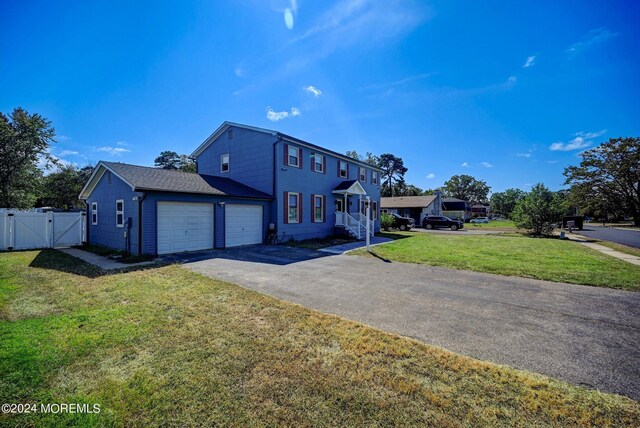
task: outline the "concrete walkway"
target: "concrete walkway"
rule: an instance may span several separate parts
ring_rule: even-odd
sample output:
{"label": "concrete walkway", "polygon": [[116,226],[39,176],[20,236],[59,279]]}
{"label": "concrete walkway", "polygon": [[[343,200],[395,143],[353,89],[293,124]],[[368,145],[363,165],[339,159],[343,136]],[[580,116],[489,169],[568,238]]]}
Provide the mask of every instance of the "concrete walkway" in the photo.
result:
{"label": "concrete walkway", "polygon": [[589,242],[589,238],[580,235],[574,234],[570,234],[572,235],[567,235],[568,239],[572,240],[585,246],[610,256],[630,263],[635,265],[640,266],[640,257],[635,256],[630,254],[623,253],[612,249],[603,245],[598,244],[593,242]]}
{"label": "concrete walkway", "polygon": [[112,270],[123,269],[152,264],[155,262],[151,261],[125,264],[109,258],[75,248],[60,248],[59,251],[82,260],[90,264],[97,266],[103,270]]}
{"label": "concrete walkway", "polygon": [[[342,254],[348,251],[366,247],[366,241],[355,241],[348,243],[334,246],[321,249],[317,250],[324,253],[333,254]],[[394,241],[390,238],[378,237],[373,237],[370,241],[370,246],[375,246]]]}

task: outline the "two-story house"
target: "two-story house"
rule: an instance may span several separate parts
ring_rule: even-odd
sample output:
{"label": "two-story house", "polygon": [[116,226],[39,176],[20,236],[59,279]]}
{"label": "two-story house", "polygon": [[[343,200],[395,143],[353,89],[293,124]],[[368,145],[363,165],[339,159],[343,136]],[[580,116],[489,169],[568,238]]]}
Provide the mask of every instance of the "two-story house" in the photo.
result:
{"label": "two-story house", "polygon": [[103,161],[99,162],[79,197],[87,203],[88,243],[129,251],[133,254],[164,254],[263,243],[269,230],[275,230],[280,242],[327,237],[342,232],[364,239],[366,231],[366,202],[371,201],[371,231],[379,231],[380,170],[376,167],[276,131],[225,122],[195,150],[191,157],[196,160],[197,174]]}

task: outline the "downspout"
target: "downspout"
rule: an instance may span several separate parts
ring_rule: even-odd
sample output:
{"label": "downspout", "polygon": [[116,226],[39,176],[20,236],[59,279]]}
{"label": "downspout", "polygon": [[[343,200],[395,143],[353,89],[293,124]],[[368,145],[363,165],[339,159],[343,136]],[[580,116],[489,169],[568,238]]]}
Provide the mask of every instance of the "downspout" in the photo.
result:
{"label": "downspout", "polygon": [[142,223],[142,214],[143,202],[146,197],[146,193],[142,192],[142,196],[138,196],[138,256],[142,256],[142,228],[143,230]]}

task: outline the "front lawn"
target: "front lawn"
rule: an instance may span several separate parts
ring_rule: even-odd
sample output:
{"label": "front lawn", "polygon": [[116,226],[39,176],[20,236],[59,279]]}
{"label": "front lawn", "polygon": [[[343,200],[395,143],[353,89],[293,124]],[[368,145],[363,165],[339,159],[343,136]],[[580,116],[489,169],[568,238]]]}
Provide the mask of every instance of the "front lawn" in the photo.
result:
{"label": "front lawn", "polygon": [[[399,232],[394,235],[407,239],[398,239],[391,243],[375,247],[373,251],[377,256],[393,261],[424,264],[505,275],[525,277],[552,281],[635,290],[640,289],[640,267],[608,256],[570,241],[547,238],[534,238],[515,235],[484,235],[467,236],[450,234],[404,233]],[[365,250],[359,250],[351,254],[367,255]]]}
{"label": "front lawn", "polygon": [[465,227],[471,230],[478,229],[486,229],[494,231],[517,231],[518,229],[515,225],[513,221],[509,220],[492,220],[487,223],[465,223]]}
{"label": "front lawn", "polygon": [[468,358],[333,316],[325,315],[220,281],[212,280],[175,265],[102,276],[94,268],[55,250],[0,253],[0,402],[5,403],[75,403],[100,404],[100,414],[0,415],[0,425],[21,426],[215,426],[366,426],[640,426],[640,404],[629,399],[575,387],[552,379]]}

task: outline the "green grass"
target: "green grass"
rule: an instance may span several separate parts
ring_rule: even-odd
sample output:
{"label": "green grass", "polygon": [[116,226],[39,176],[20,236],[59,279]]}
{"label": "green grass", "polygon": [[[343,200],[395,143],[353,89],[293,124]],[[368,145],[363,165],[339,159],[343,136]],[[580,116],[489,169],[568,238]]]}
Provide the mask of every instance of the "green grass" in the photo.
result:
{"label": "green grass", "polygon": [[501,231],[514,231],[518,230],[513,221],[509,220],[492,220],[488,223],[465,223],[464,227],[471,230],[478,229],[483,229]]}
{"label": "green grass", "polygon": [[596,243],[608,247],[612,249],[623,253],[640,257],[640,249],[608,241],[593,241]]}
{"label": "green grass", "polygon": [[333,316],[325,315],[220,281],[209,279],[175,265],[102,276],[92,267],[55,250],[0,253],[0,403],[85,403],[102,405],[98,415],[64,414],[0,415],[0,425],[11,426],[359,426],[367,425],[388,426],[639,426],[640,404],[627,398],[574,387],[552,379],[468,358]]}
{"label": "green grass", "polygon": [[[634,265],[611,257],[571,241],[548,238],[534,238],[510,234],[509,236],[499,235],[466,236],[449,234],[412,233],[406,234],[399,233],[397,235],[407,237],[384,245],[375,247],[373,251],[377,256],[394,261],[425,264],[511,276],[518,276],[553,281],[632,290],[638,290],[640,286],[640,268]],[[367,255],[365,250],[359,250],[351,254]]]}

